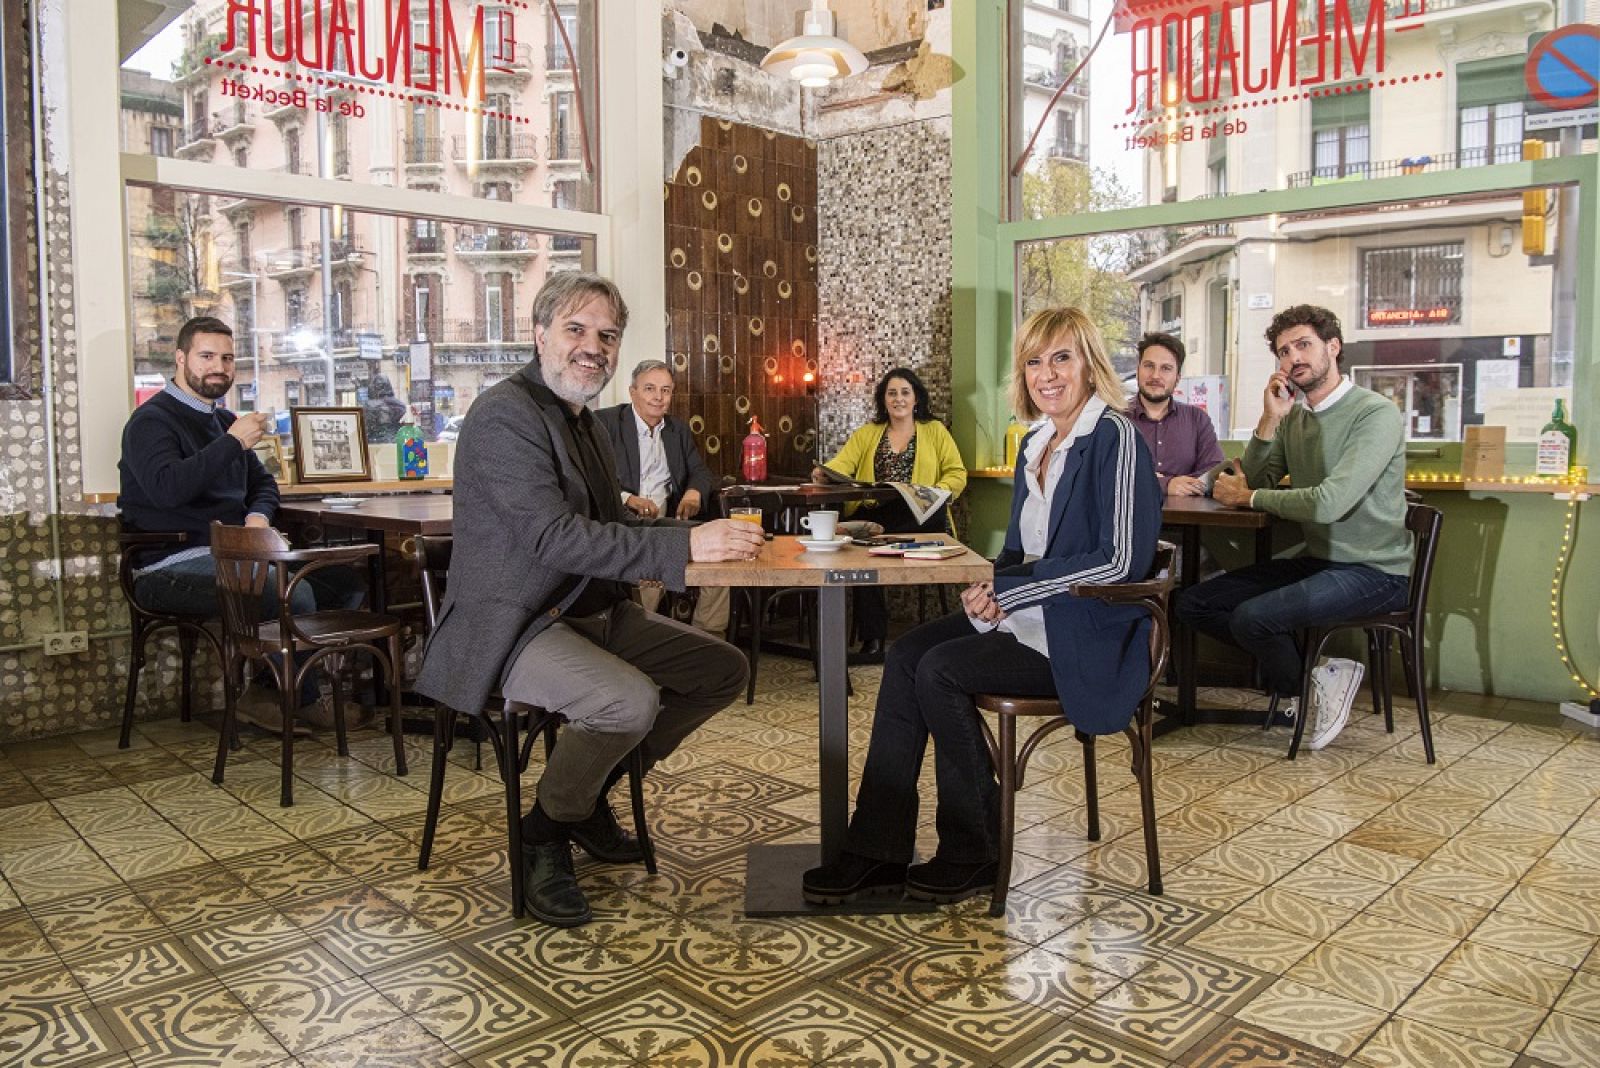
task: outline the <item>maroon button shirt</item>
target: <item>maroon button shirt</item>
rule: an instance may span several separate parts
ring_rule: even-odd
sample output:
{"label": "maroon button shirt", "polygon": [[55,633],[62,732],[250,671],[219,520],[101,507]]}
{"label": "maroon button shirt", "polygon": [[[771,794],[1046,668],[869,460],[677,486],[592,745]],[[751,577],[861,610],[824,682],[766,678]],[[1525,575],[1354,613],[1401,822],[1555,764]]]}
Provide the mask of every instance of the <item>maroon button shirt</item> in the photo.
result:
{"label": "maroon button shirt", "polygon": [[1172,399],[1167,415],[1160,422],[1149,418],[1136,393],[1130,402],[1128,413],[1152,453],[1161,488],[1164,493],[1171,478],[1177,476],[1198,476],[1223,461],[1224,457],[1208,415],[1201,409]]}

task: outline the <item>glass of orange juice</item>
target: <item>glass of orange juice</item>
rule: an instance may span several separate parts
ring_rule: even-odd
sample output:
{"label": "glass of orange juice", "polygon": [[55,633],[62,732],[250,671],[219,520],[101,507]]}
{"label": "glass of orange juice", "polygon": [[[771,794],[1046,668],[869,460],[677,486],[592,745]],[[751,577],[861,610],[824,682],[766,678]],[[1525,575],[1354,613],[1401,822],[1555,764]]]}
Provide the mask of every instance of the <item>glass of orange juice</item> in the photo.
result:
{"label": "glass of orange juice", "polygon": [[734,520],[752,523],[758,527],[762,526],[762,510],[757,507],[734,507],[729,509],[729,518]]}

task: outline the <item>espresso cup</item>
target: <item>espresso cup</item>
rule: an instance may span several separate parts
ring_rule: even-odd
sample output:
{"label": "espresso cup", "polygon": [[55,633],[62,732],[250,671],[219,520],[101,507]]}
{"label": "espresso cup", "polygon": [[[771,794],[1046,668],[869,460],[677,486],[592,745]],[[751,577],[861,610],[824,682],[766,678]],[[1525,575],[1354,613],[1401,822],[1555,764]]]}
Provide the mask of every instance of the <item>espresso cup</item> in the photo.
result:
{"label": "espresso cup", "polygon": [[839,516],[838,510],[813,510],[801,519],[801,526],[810,532],[814,540],[821,541],[831,541],[835,538]]}

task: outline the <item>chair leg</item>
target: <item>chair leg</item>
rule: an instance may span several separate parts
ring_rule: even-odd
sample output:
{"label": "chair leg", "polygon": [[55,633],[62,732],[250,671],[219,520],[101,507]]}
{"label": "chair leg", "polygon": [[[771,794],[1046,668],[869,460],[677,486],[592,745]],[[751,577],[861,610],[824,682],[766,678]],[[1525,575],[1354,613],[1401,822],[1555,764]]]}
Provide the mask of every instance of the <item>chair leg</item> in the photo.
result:
{"label": "chair leg", "polygon": [[941,584],[937,587],[941,611],[941,616],[948,616],[952,611],[949,601],[949,587],[945,584]]}
{"label": "chair leg", "polygon": [[627,756],[630,800],[633,811],[635,830],[643,855],[646,871],[652,875],[658,873],[654,847],[650,837],[642,785],[645,773],[642,748],[637,745]]}
{"label": "chair leg", "polygon": [[442,793],[445,775],[457,715],[453,709],[440,707],[435,710],[433,748],[426,816],[418,863],[419,870],[427,870],[442,800]]}
{"label": "chair leg", "polygon": [[500,729],[501,739],[496,748],[505,791],[514,917],[519,918],[524,914],[524,886],[520,821],[522,816],[520,780],[520,747],[518,743],[518,712],[508,707],[502,712]]}
{"label": "chair leg", "polygon": [[145,647],[146,633],[144,628],[135,621],[132,635],[129,666],[119,744],[119,749],[128,749],[131,743],[131,733],[134,717],[139,677],[145,662]]}
{"label": "chair leg", "polygon": [[1400,638],[1401,651],[1409,685],[1413,692],[1418,712],[1420,730],[1424,746],[1426,761],[1430,765],[1435,763],[1435,754],[1431,730],[1431,723],[1422,664],[1420,643],[1414,633],[1407,633]]}
{"label": "chair leg", "polygon": [[1095,747],[1095,737],[1082,731],[1075,731],[1076,738],[1082,744],[1086,796],[1087,838],[1091,841],[1101,841],[1101,829],[1099,819]]}
{"label": "chair leg", "polygon": [[280,807],[291,807],[293,803],[292,768],[293,752],[293,731],[298,698],[298,677],[291,657],[286,657],[282,670],[283,682],[279,690],[282,721],[281,740],[281,770]]}
{"label": "chair leg", "polygon": [[[1162,896],[1163,888],[1153,787],[1153,756],[1148,727],[1154,711],[1147,707],[1141,718],[1144,726],[1137,729],[1131,728],[1127,731],[1134,757],[1134,772],[1139,782],[1143,827],[1147,858],[1148,889],[1153,896]],[[1304,716],[1296,718],[1303,722]]]}
{"label": "chair leg", "polygon": [[393,743],[397,775],[404,776],[408,774],[402,730],[402,653],[399,635],[391,635],[388,640],[388,649],[390,661],[388,682],[390,705],[390,727]]}
{"label": "chair leg", "polygon": [[1261,727],[1262,732],[1270,729],[1279,711],[1280,697],[1276,692],[1270,695],[1267,709]]}
{"label": "chair leg", "polygon": [[336,742],[336,749],[339,756],[348,758],[349,752],[343,690],[341,681],[342,669],[339,656],[331,657],[330,673],[334,714]]}
{"label": "chair leg", "polygon": [[1373,704],[1373,713],[1378,714],[1382,712],[1381,682],[1381,668],[1380,659],[1382,652],[1379,632],[1374,629],[1366,629],[1368,660],[1368,669],[1367,673]]}
{"label": "chair leg", "polygon": [[1313,672],[1320,644],[1315,634],[1308,634],[1305,641],[1306,654],[1303,658],[1300,699],[1294,724],[1294,731],[1288,754],[1288,760],[1295,760],[1301,744],[1306,725],[1311,716],[1312,707],[1311,702],[1313,682]]}
{"label": "chair leg", "polygon": [[991,897],[989,915],[993,917],[1004,916],[1013,864],[1013,843],[1015,827],[1016,761],[1016,739],[1015,716],[1001,714],[997,717],[998,729],[997,747],[999,754],[1000,825],[998,829],[998,852],[995,887]]}
{"label": "chair leg", "polygon": [[1393,709],[1393,683],[1390,656],[1391,637],[1389,632],[1385,631],[1380,634],[1380,645],[1382,657],[1382,682],[1385,722],[1387,733],[1394,733]]}
{"label": "chair leg", "polygon": [[193,663],[198,641],[197,636],[186,627],[180,626],[178,630],[181,664],[180,721],[186,723],[192,720]]}
{"label": "chair leg", "polygon": [[223,784],[226,757],[230,747],[238,747],[236,723],[236,713],[239,687],[240,665],[233,664],[226,655],[223,659],[224,704],[223,721],[219,732],[218,747],[212,778],[213,784]]}

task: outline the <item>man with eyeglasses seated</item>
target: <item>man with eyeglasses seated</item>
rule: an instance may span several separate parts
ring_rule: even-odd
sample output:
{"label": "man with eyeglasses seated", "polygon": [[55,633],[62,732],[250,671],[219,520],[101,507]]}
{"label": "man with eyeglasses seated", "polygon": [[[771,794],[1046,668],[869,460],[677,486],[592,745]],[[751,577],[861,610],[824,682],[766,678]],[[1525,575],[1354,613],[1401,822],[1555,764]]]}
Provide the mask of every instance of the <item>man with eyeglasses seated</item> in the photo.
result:
{"label": "man with eyeglasses seated", "polygon": [[[1405,524],[1405,435],[1402,414],[1391,401],[1341,375],[1342,331],[1336,315],[1318,306],[1296,305],[1273,317],[1265,336],[1278,365],[1266,384],[1262,415],[1235,471],[1218,474],[1212,498],[1228,506],[1261,510],[1300,523],[1306,546],[1299,556],[1252,565],[1196,585],[1178,596],[1175,612],[1181,621],[1254,654],[1272,692],[1286,699],[1290,716],[1297,714],[1302,662],[1295,638],[1299,630],[1404,608],[1408,592],[1412,542]],[[1311,750],[1323,748],[1343,729],[1364,670],[1359,662],[1331,657],[1314,670],[1308,737]],[[1291,486],[1278,487],[1286,474]]]}

